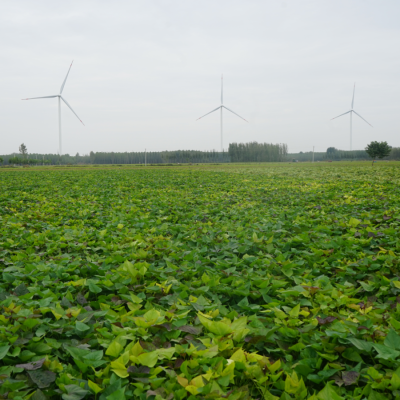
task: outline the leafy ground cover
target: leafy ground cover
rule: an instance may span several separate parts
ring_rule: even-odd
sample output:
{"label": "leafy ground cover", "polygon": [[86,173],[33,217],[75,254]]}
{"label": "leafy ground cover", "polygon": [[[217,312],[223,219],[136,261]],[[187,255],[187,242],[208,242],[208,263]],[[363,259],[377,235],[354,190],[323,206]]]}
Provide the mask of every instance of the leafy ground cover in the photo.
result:
{"label": "leafy ground cover", "polygon": [[395,164],[350,164],[227,166],[133,169],[57,169],[0,172],[0,398],[24,399],[105,400],[136,399],[268,399],[348,399],[400,399],[400,282],[399,278],[400,168]]}

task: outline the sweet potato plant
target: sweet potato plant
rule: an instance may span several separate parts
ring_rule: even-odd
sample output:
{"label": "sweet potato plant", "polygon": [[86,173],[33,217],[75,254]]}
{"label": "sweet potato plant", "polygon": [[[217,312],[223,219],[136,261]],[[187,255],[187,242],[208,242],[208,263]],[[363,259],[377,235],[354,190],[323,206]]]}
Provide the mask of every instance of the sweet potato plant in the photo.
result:
{"label": "sweet potato plant", "polygon": [[396,164],[378,165],[333,163],[329,165],[286,164],[161,168],[7,170],[0,173],[0,399],[122,400],[127,399],[225,399],[234,400],[257,399],[361,400],[400,399],[400,230],[400,169]]}

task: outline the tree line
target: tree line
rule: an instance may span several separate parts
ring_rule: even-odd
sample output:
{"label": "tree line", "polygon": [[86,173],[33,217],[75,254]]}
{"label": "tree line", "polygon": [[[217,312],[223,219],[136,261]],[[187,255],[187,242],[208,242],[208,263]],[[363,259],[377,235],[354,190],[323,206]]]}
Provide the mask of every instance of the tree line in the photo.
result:
{"label": "tree line", "polygon": [[90,152],[89,158],[92,164],[146,164],[191,163],[225,163],[230,162],[229,154],[226,152],[208,151],[186,150],[179,150],[175,151],[149,152],[95,152]]}
{"label": "tree line", "polygon": [[152,152],[91,152],[85,156],[78,153],[74,156],[67,154],[60,156],[57,154],[29,154],[26,147],[23,143],[19,149],[19,154],[14,154],[1,156],[4,163],[14,165],[51,165],[68,164],[72,165],[83,164],[156,164],[211,163],[248,162],[277,162],[284,161],[287,154],[287,145],[283,144],[273,144],[252,142],[250,143],[231,143],[227,152],[209,151],[187,150]]}
{"label": "tree line", "polygon": [[[375,144],[379,142],[371,142],[366,148],[365,150],[354,150],[350,151],[337,149],[334,147],[330,147],[324,152],[314,152],[314,161],[358,161],[369,160],[372,158],[382,158],[374,154],[370,155],[367,150],[373,144]],[[287,161],[291,161],[296,160],[301,162],[312,161],[313,157],[313,151],[308,152],[292,153],[287,154]],[[383,154],[382,159],[387,160],[400,160],[400,148],[390,148],[385,141],[380,144],[386,144],[387,148],[387,152]]]}
{"label": "tree line", "polygon": [[[160,164],[213,163],[262,162],[313,161],[313,152],[288,153],[288,146],[284,144],[249,142],[247,143],[229,143],[228,152],[187,150],[152,152],[91,152],[82,156],[78,153],[74,156],[67,154],[60,156],[56,154],[29,154],[26,146],[22,144],[19,149],[19,153],[0,156],[0,164],[21,165],[60,165],[95,164]],[[392,148],[385,142],[372,142],[363,150],[346,151],[330,147],[324,152],[314,152],[314,161],[336,161],[363,160],[380,158],[387,160],[400,160],[400,148]]]}
{"label": "tree line", "polygon": [[285,161],[288,153],[288,148],[286,144],[259,143],[257,142],[249,142],[247,143],[233,143],[229,144],[228,152],[230,157],[231,162],[280,162]]}

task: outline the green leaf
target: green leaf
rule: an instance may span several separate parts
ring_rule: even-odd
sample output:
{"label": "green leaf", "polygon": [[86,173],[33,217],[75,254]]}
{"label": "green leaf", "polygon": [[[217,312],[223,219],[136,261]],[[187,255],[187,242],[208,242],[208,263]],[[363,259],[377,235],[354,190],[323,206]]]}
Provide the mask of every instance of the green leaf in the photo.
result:
{"label": "green leaf", "polygon": [[43,392],[39,389],[35,391],[31,398],[31,400],[47,400],[47,398]]}
{"label": "green leaf", "polygon": [[360,350],[362,350],[368,352],[368,353],[371,352],[373,345],[373,343],[362,340],[361,340],[354,338],[349,338],[348,340],[357,348]]}
{"label": "green leaf", "polygon": [[25,284],[22,283],[15,288],[15,292],[16,296],[22,296],[29,293],[29,291],[25,285]]}
{"label": "green leaf", "polygon": [[384,341],[384,344],[390,348],[400,350],[400,337],[394,330],[390,330]]}
{"label": "green leaf", "polygon": [[31,370],[33,371],[28,371],[28,373],[33,382],[40,388],[44,388],[49,387],[51,383],[55,381],[56,377],[55,373],[50,371],[36,370]]}
{"label": "green leaf", "polygon": [[107,355],[113,356],[114,357],[118,357],[122,350],[123,350],[123,346],[118,342],[120,341],[113,341],[107,349],[105,353]]}
{"label": "green leaf", "polygon": [[249,304],[248,298],[246,297],[245,297],[237,304],[238,306],[244,308],[242,307],[247,307]]}
{"label": "green leaf", "polygon": [[67,390],[67,394],[63,393],[62,398],[64,400],[80,400],[84,398],[88,392],[88,391],[83,389],[79,386],[74,384],[69,384],[71,385],[66,385],[63,387]]}
{"label": "green leaf", "polygon": [[390,381],[390,386],[391,384],[392,389],[397,390],[400,388],[400,379],[399,368],[398,370],[394,372]]}
{"label": "green leaf", "polygon": [[11,346],[1,346],[0,349],[0,360],[4,358],[8,352],[8,350],[9,350]]}
{"label": "green leaf", "polygon": [[108,400],[124,400],[126,399],[125,394],[125,389],[123,388],[121,388],[105,398]]}
{"label": "green leaf", "polygon": [[343,397],[339,396],[335,391],[329,382],[322,390],[318,393],[317,398],[321,400],[343,400]]}
{"label": "green leaf", "polygon": [[356,227],[362,222],[358,220],[355,218],[351,218],[349,221],[349,225],[353,227]]}
{"label": "green leaf", "polygon": [[90,327],[84,323],[77,321],[76,324],[76,330],[82,332],[86,331],[90,329]]}
{"label": "green leaf", "polygon": [[97,293],[95,294],[102,292],[102,289],[98,286],[92,282],[90,280],[88,285],[89,289],[92,293]]}
{"label": "green leaf", "polygon": [[29,329],[31,329],[37,325],[40,325],[41,323],[40,321],[36,319],[29,318],[25,320],[23,324],[25,326]]}
{"label": "green leaf", "polygon": [[105,388],[103,392],[100,396],[99,400],[107,400],[107,397],[112,394],[116,392],[120,389],[121,389],[121,378],[120,380],[119,378],[115,380],[109,383],[111,384]]}
{"label": "green leaf", "polygon": [[383,345],[377,344],[373,344],[374,349],[378,352],[377,358],[382,358],[382,359],[395,361],[396,358],[400,355],[400,351],[397,351],[392,348]]}
{"label": "green leaf", "polygon": [[156,351],[152,351],[154,352],[143,353],[136,357],[137,360],[140,364],[151,368],[155,366],[157,362],[158,356],[158,352]]}
{"label": "green leaf", "polygon": [[368,400],[387,400],[387,396],[381,393],[377,392],[373,390],[372,389],[368,397]]}
{"label": "green leaf", "polygon": [[363,360],[359,354],[358,350],[357,350],[353,348],[347,348],[342,354],[344,358],[345,358],[352,361],[359,362],[363,362]]}

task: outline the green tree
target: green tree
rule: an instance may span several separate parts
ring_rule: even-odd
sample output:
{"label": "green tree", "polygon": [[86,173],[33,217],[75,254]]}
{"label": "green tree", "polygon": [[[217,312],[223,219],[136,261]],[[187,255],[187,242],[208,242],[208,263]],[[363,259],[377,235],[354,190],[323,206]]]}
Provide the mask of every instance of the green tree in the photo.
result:
{"label": "green tree", "polygon": [[2,164],[4,160],[0,157],[0,164]]}
{"label": "green tree", "polygon": [[26,145],[23,143],[22,143],[19,148],[19,151],[23,158],[27,158],[27,155],[28,153]]}
{"label": "green tree", "polygon": [[365,149],[365,150],[369,156],[373,159],[372,165],[373,165],[376,158],[377,158],[381,159],[390,155],[391,150],[391,146],[389,146],[387,142],[382,142],[372,141]]}
{"label": "green tree", "polygon": [[337,152],[337,149],[334,147],[329,147],[326,152],[328,156],[330,156],[334,155],[335,152]]}

